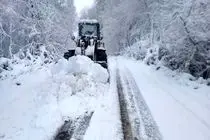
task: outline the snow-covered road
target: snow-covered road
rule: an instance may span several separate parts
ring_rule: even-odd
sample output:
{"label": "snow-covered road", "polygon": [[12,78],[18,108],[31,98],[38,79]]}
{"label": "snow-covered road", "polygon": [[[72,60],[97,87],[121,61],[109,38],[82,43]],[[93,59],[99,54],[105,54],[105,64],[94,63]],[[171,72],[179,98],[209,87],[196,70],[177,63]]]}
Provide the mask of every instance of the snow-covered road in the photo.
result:
{"label": "snow-covered road", "polygon": [[[147,139],[159,140],[163,139],[156,124],[155,120],[154,120],[149,108],[148,107],[132,75],[129,70],[125,67],[118,67],[117,82],[118,88],[119,100],[121,104],[121,119],[123,123],[124,137],[125,140],[135,139],[136,140]],[[127,131],[131,134],[126,134],[128,133],[125,131]],[[125,129],[129,128],[129,130]]]}
{"label": "snow-covered road", "polygon": [[111,57],[109,60],[109,66],[110,80],[109,84],[107,83],[108,75],[107,71],[85,57],[78,56],[73,58],[69,61],[61,60],[57,63],[44,66],[26,67],[23,65],[18,65],[17,71],[12,71],[0,81],[0,140],[45,140],[54,139],[58,140],[66,133],[62,127],[65,120],[70,122],[63,126],[70,128],[67,137],[72,140],[76,139],[93,140],[128,140],[132,139],[155,140],[210,140],[210,87],[202,80],[190,81],[191,76],[174,72],[162,67],[158,70],[154,67],[148,66],[141,62],[122,57]]}
{"label": "snow-covered road", "polygon": [[[120,71],[124,71],[130,82],[133,76],[139,90],[147,104],[156,123],[162,135],[163,139],[170,140],[189,140],[209,140],[210,138],[210,87],[203,83],[194,82],[189,80],[190,75],[177,75],[177,73],[171,71],[166,69],[162,68],[158,71],[151,67],[145,65],[144,63],[120,57],[117,59]],[[140,102],[138,100],[137,104]]]}
{"label": "snow-covered road", "polygon": [[[95,124],[89,135],[92,135],[86,140],[96,140],[115,139],[119,140],[126,139],[124,140],[132,139],[157,140],[161,139],[172,140],[209,140],[210,138],[209,120],[210,116],[210,87],[206,85],[206,82],[202,80],[194,81],[189,81],[192,77],[186,74],[180,74],[169,70],[163,67],[158,70],[154,67],[147,66],[142,62],[121,57],[113,57],[109,59],[109,66],[111,79],[110,84],[110,90],[108,100],[104,102],[107,112],[97,117],[100,118],[97,124]],[[122,133],[122,136],[115,137],[113,131],[119,130],[120,124],[122,131],[117,132]],[[106,126],[102,128],[105,131],[101,132],[101,127],[102,126]],[[121,125],[119,122],[118,118],[121,120]],[[114,130],[113,127],[119,128]],[[107,129],[112,126],[112,129]],[[113,121],[117,121],[114,124]],[[97,125],[102,123],[103,125]],[[100,133],[93,133],[96,132],[100,132]]]}

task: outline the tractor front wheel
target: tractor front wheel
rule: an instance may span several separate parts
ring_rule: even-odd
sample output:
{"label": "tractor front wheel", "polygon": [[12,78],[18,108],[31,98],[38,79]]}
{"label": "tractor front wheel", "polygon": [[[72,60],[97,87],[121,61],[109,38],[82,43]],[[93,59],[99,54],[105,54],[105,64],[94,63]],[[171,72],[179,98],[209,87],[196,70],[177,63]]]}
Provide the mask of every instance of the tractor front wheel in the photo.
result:
{"label": "tractor front wheel", "polygon": [[75,55],[75,50],[67,50],[69,51],[64,53],[64,58],[68,60],[69,58]]}

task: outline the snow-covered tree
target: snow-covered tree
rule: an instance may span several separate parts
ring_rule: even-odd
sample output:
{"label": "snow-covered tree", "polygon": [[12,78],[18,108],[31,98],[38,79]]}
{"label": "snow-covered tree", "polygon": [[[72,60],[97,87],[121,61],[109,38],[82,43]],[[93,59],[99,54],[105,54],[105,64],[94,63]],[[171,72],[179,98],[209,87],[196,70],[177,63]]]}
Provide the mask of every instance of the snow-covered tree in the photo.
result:
{"label": "snow-covered tree", "polygon": [[[209,67],[210,29],[210,0],[96,0],[95,8],[97,11],[97,17],[103,26],[103,32],[106,45],[109,53],[117,52],[125,50],[136,55],[136,52],[144,51],[144,52],[139,54],[145,54],[145,50],[141,48],[144,47],[147,49],[153,48],[152,52],[157,54],[151,56],[156,56],[156,58],[152,60],[158,59],[164,62],[165,65],[172,69],[178,69],[182,71],[188,72],[196,76],[202,76],[204,72],[210,69]],[[146,47],[140,43],[139,47],[137,47],[136,42],[146,42]],[[154,48],[158,49],[160,51],[154,51]],[[141,58],[149,58],[147,57],[137,56]],[[134,45],[136,49],[131,49]]]}
{"label": "snow-covered tree", "polygon": [[31,0],[1,0],[0,3],[0,56],[11,58],[15,54],[20,51],[25,50],[29,48],[38,48],[42,45],[46,46],[47,49],[56,51],[58,54],[62,52],[67,47],[67,43],[70,39],[68,34],[71,34],[75,16],[75,9],[73,4],[73,0],[35,0],[37,1]]}

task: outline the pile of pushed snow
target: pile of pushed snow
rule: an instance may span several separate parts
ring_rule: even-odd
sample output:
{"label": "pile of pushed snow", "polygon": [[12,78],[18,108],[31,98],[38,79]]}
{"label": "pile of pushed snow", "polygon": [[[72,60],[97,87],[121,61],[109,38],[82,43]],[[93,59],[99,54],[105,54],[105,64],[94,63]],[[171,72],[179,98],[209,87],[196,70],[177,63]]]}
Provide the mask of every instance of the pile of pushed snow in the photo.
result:
{"label": "pile of pushed snow", "polygon": [[60,59],[56,65],[52,68],[52,72],[53,74],[57,73],[61,73],[77,75],[84,74],[88,76],[93,80],[97,82],[99,82],[106,83],[109,77],[107,70],[102,67],[98,64],[93,62],[92,60],[85,56],[75,56],[73,57],[72,57],[68,60],[64,59]]}
{"label": "pile of pushed snow", "polygon": [[[102,67],[98,64],[93,62],[92,60],[85,56],[75,56],[73,57],[72,57],[68,60],[64,59],[60,59],[57,63],[52,65],[51,67],[51,71],[53,78],[55,82],[60,83],[59,96],[59,104],[63,113],[65,117],[70,115],[73,113],[74,115],[79,114],[78,107],[82,110],[91,111],[89,110],[93,111],[93,108],[97,107],[98,104],[100,104],[100,98],[104,98],[103,97],[107,91],[108,81],[109,75],[107,70]],[[73,107],[68,110],[65,110],[66,106],[72,106],[73,104]],[[88,105],[89,103],[87,102],[90,102],[90,106]]]}
{"label": "pile of pushed snow", "polygon": [[[5,140],[9,139],[16,140],[37,140],[52,139],[56,132],[66,119],[74,120],[80,116],[82,116],[87,112],[94,112],[107,92],[109,86],[107,82],[108,80],[108,71],[84,56],[77,56],[69,59],[68,61],[63,59],[59,60],[58,63],[53,63],[46,65],[33,65],[27,66],[18,64],[19,69],[28,69],[20,75],[17,72],[15,78],[5,78],[4,80],[0,80],[0,125],[0,139]],[[16,70],[14,66],[12,71]],[[16,84],[18,82],[21,84]]]}

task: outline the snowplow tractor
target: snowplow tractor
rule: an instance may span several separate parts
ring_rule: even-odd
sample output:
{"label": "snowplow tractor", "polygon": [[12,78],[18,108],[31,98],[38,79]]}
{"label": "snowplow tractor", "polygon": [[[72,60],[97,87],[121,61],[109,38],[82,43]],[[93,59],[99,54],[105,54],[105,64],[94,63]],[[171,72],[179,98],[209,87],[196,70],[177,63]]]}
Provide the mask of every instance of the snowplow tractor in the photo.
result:
{"label": "snowplow tractor", "polygon": [[75,55],[84,55],[88,57],[94,61],[94,62],[99,63],[102,67],[107,68],[107,56],[104,41],[103,43],[103,38],[101,35],[100,29],[100,25],[98,21],[94,20],[81,20],[78,25],[78,36],[76,39],[73,35],[72,39],[75,43],[76,45],[75,49],[67,50],[69,51],[64,53],[64,58],[67,59]]}

